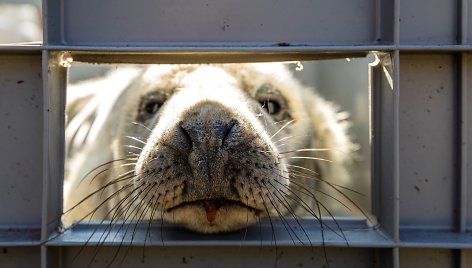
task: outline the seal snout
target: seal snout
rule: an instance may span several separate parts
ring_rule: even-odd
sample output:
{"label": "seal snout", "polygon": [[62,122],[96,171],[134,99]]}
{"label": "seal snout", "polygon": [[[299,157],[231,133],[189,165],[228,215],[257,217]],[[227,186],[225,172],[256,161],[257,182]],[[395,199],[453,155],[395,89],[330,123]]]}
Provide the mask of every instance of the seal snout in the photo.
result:
{"label": "seal snout", "polygon": [[188,163],[192,170],[195,179],[219,181],[223,180],[223,170],[225,165],[228,161],[228,147],[237,143],[240,124],[233,118],[229,112],[224,109],[221,105],[213,103],[204,103],[194,107],[184,115],[174,136],[175,140],[185,144],[186,152],[188,155]]}
{"label": "seal snout", "polygon": [[214,122],[209,121],[207,122],[198,122],[186,120],[179,124],[179,133],[183,136],[179,139],[187,145],[192,150],[197,150],[201,148],[204,148],[210,151],[220,149],[227,143],[234,141],[239,124],[235,119],[230,119],[225,122],[217,120]]}

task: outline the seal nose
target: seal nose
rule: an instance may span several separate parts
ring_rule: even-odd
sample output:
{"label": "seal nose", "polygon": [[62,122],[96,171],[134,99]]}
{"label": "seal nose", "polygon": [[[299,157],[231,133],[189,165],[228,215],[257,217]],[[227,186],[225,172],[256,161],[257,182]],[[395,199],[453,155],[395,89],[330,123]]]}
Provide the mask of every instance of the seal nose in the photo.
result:
{"label": "seal nose", "polygon": [[239,134],[239,123],[228,110],[218,103],[203,103],[194,107],[185,114],[174,134],[174,142],[182,143],[180,148],[184,148],[185,153],[188,154],[188,162],[195,177],[205,180],[219,181],[224,180],[224,167],[228,160],[228,148],[237,143]]}
{"label": "seal nose", "polygon": [[232,130],[236,128],[237,123],[235,119],[231,119],[226,122],[218,121],[212,122],[208,122],[204,125],[198,122],[190,122],[186,121],[181,123],[179,131],[181,131],[182,137],[181,141],[188,145],[187,147],[194,149],[204,147],[208,150],[214,150],[222,147],[226,142],[231,140],[233,134]]}

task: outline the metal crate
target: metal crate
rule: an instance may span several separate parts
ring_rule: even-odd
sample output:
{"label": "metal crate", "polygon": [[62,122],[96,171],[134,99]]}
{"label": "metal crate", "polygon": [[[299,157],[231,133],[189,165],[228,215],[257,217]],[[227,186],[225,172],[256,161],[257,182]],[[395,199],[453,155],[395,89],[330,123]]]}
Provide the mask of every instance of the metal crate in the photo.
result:
{"label": "metal crate", "polygon": [[[67,51],[78,61],[115,63],[194,62],[221,62],[303,60],[362,55],[368,51],[378,51],[382,59],[379,65],[372,67],[372,205],[380,224],[379,228],[357,230],[353,227],[347,232],[349,246],[341,239],[328,236],[326,242],[330,267],[472,267],[472,183],[467,183],[472,173],[468,155],[472,155],[472,146],[468,146],[468,138],[472,136],[472,84],[468,81],[472,74],[472,0],[447,1],[443,0],[420,1],[342,0],[328,1],[314,0],[278,1],[272,0],[212,1],[138,0],[133,2],[118,0],[43,0],[44,43],[39,45],[0,45],[0,150],[2,154],[0,182],[0,265],[11,267],[84,267],[97,250],[94,246],[81,247],[90,228],[79,229],[60,240],[46,241],[53,234],[61,209],[64,150],[64,106],[67,69],[60,64]],[[173,238],[164,243],[146,247],[144,254],[138,242],[127,254],[120,267],[187,266],[222,266],[299,267],[304,266],[323,267],[325,263],[319,228],[309,229],[315,247],[295,245],[290,238],[282,236],[275,247],[268,229],[244,241],[237,234],[213,236],[194,235],[169,227],[164,231]],[[112,258],[119,244],[108,243],[103,245],[93,265],[103,267]],[[357,226],[358,222],[342,221],[343,226]]]}

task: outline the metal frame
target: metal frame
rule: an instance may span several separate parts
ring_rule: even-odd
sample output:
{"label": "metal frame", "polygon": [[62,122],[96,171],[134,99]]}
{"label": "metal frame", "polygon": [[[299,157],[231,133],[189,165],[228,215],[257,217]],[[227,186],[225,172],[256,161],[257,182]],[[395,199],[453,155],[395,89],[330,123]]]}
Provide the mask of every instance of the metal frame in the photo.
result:
{"label": "metal frame", "polygon": [[[73,6],[91,4],[86,1],[43,0],[44,45],[1,45],[0,47],[0,99],[12,98],[18,105],[0,107],[6,122],[17,122],[25,118],[32,122],[40,118],[31,114],[35,105],[42,107],[43,129],[36,132],[0,132],[0,148],[15,149],[15,138],[42,144],[41,155],[20,169],[12,169],[19,157],[3,157],[0,166],[5,172],[0,177],[3,204],[0,211],[6,217],[1,220],[0,243],[5,249],[0,262],[15,266],[80,267],[87,263],[87,259],[71,260],[80,247],[74,233],[62,240],[46,242],[54,231],[60,212],[63,164],[64,91],[67,71],[57,63],[62,51],[69,51],[75,58],[85,61],[116,62],[196,62],[292,60],[353,56],[369,51],[377,51],[391,55],[391,66],[387,59],[373,69],[373,161],[375,213],[380,223],[380,229],[348,231],[350,246],[335,237],[328,237],[328,258],[332,267],[344,267],[346,261],[350,267],[413,267],[417,265],[466,267],[472,264],[472,234],[472,184],[468,182],[470,168],[468,155],[472,152],[467,140],[472,136],[470,109],[472,87],[468,78],[472,76],[472,0],[447,1],[435,0],[426,6],[419,1],[341,0],[328,4],[315,1],[311,4],[302,0],[280,8],[274,7],[277,12],[286,8],[288,14],[301,14],[292,18],[289,29],[299,28],[300,32],[294,35],[276,27],[265,28],[268,34],[253,42],[244,37],[254,37],[257,30],[246,35],[234,20],[221,34],[220,27],[203,29],[201,39],[187,31],[180,32],[182,40],[173,40],[164,34],[150,37],[144,32],[128,37],[106,32],[111,15],[100,20],[96,29],[81,28],[80,20],[85,13],[71,14]],[[156,263],[182,265],[254,264],[287,266],[300,264],[321,265],[324,256],[317,250],[320,244],[319,228],[313,227],[315,253],[306,253],[308,246],[296,245],[287,237],[280,239],[276,250],[267,233],[242,242],[238,235],[202,236],[186,234],[187,239],[176,239],[149,247],[146,261],[140,262],[139,254],[130,254],[124,265],[151,266]],[[315,27],[305,29],[307,14],[313,10],[314,4],[323,13],[331,13],[321,25],[334,25],[335,33],[324,32]],[[424,120],[425,124],[416,124],[419,136],[416,142],[428,146],[438,145],[443,151],[405,150],[404,144],[413,145],[416,139],[409,130],[413,119]],[[43,98],[24,108],[31,91],[21,91],[25,85],[35,90],[31,83],[37,82],[39,72]],[[415,176],[411,167],[405,164],[405,159],[413,159],[413,164],[422,163],[419,169],[436,171],[425,185],[424,171]],[[8,195],[6,186],[27,187],[35,200],[21,200],[22,191],[14,190]],[[363,20],[354,20],[355,28],[343,29],[340,17],[371,16]],[[41,216],[30,221],[22,219],[24,211],[31,216],[32,204],[42,204]],[[265,6],[275,6],[275,2],[259,0],[254,7],[257,14],[272,13]],[[35,174],[27,186],[21,184],[24,170],[41,170],[43,174]],[[424,114],[428,108],[439,118],[437,130],[430,132],[431,118]],[[442,83],[444,90],[432,96],[436,102],[428,102],[429,91]],[[19,74],[8,68],[6,64],[21,68],[24,79],[11,82]],[[107,253],[116,249],[117,243],[107,243],[102,250]],[[104,1],[96,10],[112,10],[110,1]],[[126,1],[117,1],[112,9],[126,9]],[[223,15],[231,16],[242,10],[223,10]],[[450,164],[443,166],[426,166],[439,160]],[[182,233],[172,227],[165,227],[167,234]],[[363,223],[343,221],[349,227],[359,227]],[[131,28],[139,26],[138,19],[128,21]],[[177,27],[169,24],[162,31],[172,32]],[[84,250],[86,256],[94,255],[92,246]],[[390,88],[386,73],[392,75],[393,89]],[[169,1],[158,1],[163,7],[172,7]],[[105,257],[96,260],[102,265],[111,257]],[[212,250],[217,250],[222,259],[215,259]],[[252,248],[258,248],[261,258],[254,255]],[[248,7],[253,1],[242,1],[242,7]],[[436,132],[448,138],[444,141],[435,136]],[[207,14],[205,10],[199,10],[195,16]],[[139,0],[140,4],[151,4],[149,0]],[[153,21],[150,12],[142,15]],[[194,5],[205,5],[204,1],[195,1]],[[187,12],[180,14],[191,22]],[[273,24],[278,20],[263,17]],[[283,39],[279,36],[291,36],[293,40]],[[78,231],[86,235],[90,228]],[[420,208],[415,201],[424,200]],[[20,214],[13,214],[10,205]],[[102,39],[94,39],[98,35],[104,35]],[[447,174],[445,181],[440,174]],[[258,17],[249,17],[256,22]]]}

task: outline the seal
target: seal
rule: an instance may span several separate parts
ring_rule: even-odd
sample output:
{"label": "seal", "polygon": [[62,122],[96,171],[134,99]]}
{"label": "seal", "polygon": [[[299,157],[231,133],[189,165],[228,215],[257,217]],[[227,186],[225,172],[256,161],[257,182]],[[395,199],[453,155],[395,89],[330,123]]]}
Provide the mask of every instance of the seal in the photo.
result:
{"label": "seal", "polygon": [[350,180],[349,169],[352,158],[350,154],[355,148],[347,133],[349,124],[338,108],[298,82],[284,63],[249,63],[245,64],[161,65],[121,68],[98,80],[88,81],[72,86],[68,92],[66,138],[66,167],[64,193],[64,223],[88,219],[138,221],[159,219],[176,224],[197,232],[216,233],[241,229],[265,217],[283,217],[288,214],[295,215],[304,212],[319,217],[320,202],[315,193],[323,193],[323,187],[340,190],[328,180],[334,177],[339,184]]}

